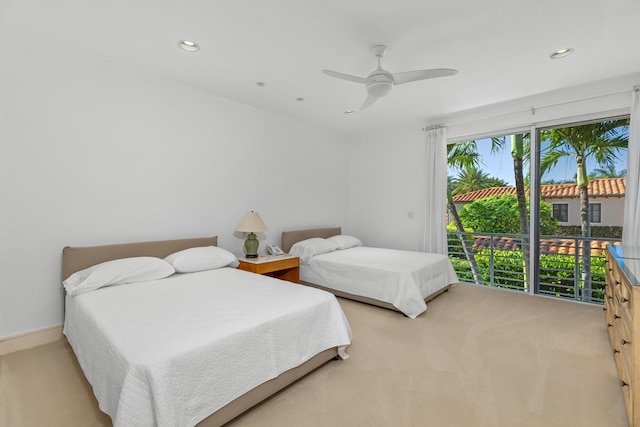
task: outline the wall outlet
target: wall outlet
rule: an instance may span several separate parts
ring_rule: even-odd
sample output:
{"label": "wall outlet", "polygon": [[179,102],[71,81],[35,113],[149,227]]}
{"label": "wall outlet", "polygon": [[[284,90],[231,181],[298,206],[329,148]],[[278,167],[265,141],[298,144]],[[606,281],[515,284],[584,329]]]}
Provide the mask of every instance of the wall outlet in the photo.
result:
{"label": "wall outlet", "polygon": [[415,212],[411,211],[409,212],[408,213],[408,218],[410,219],[414,219],[414,213]]}

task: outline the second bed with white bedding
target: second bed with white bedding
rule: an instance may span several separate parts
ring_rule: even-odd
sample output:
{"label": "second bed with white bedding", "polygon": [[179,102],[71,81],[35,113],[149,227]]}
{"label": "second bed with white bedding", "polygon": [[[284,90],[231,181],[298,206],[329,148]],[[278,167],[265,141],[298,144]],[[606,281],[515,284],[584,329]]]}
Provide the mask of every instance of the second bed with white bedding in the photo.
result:
{"label": "second bed with white bedding", "polygon": [[389,303],[410,318],[414,318],[426,310],[425,298],[452,284],[457,282],[457,276],[447,256],[439,254],[357,246],[347,249],[334,251],[312,256],[307,265],[301,264],[300,278],[303,282],[320,285],[325,288],[365,297]]}

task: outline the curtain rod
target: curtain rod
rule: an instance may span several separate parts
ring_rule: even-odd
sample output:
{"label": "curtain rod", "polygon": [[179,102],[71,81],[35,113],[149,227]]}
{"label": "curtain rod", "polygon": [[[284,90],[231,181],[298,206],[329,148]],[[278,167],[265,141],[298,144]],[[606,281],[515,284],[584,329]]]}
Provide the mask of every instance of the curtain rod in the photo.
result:
{"label": "curtain rod", "polygon": [[428,131],[433,130],[439,129],[444,127],[444,125],[432,125],[434,126],[423,127],[422,130],[424,132]]}
{"label": "curtain rod", "polygon": [[[517,114],[529,112],[534,116],[537,110],[545,109],[567,104],[614,95],[624,93],[629,91],[629,89],[615,91],[601,94],[588,96],[560,102],[540,105],[527,108],[498,114],[488,115],[483,117],[466,120],[447,122],[442,124],[424,127],[422,129],[424,132],[441,127],[448,126],[455,124],[467,123],[471,122],[484,120]],[[632,92],[636,92],[640,91],[640,84],[633,87]]]}

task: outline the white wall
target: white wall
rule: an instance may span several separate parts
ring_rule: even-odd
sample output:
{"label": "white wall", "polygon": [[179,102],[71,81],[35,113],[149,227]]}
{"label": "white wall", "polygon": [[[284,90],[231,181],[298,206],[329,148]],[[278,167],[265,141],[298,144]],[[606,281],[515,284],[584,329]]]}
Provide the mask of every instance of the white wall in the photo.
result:
{"label": "white wall", "polygon": [[257,210],[269,228],[262,243],[279,243],[282,229],[348,224],[348,153],[344,136],[199,92],[126,69],[92,56],[90,52],[75,53],[42,40],[25,40],[4,42],[0,84],[0,118],[0,193],[2,197],[0,228],[1,250],[0,339],[61,324],[63,315],[63,295],[60,280],[61,249],[66,245],[89,245],[215,235],[219,235],[219,245],[240,254],[243,240],[233,235],[235,228],[247,210]]}
{"label": "white wall", "polygon": [[[350,207],[351,231],[367,245],[407,250],[419,250],[421,238],[422,226],[421,219],[425,211],[424,204],[426,190],[424,168],[426,152],[425,135],[417,124],[415,128],[402,130],[391,130],[387,133],[373,133],[352,137],[350,144],[351,151],[350,178]],[[409,212],[413,212],[413,218],[409,218]]]}

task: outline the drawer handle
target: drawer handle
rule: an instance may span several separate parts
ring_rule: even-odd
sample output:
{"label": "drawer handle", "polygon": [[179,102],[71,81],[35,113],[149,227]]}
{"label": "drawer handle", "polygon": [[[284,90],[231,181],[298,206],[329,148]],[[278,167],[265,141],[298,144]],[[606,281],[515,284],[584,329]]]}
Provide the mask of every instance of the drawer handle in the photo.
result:
{"label": "drawer handle", "polygon": [[620,285],[621,283],[621,282],[616,280],[615,283],[616,285]]}
{"label": "drawer handle", "polygon": [[620,353],[620,351],[614,348],[613,353],[615,354]]}
{"label": "drawer handle", "polygon": [[627,383],[623,380],[621,380],[621,386],[623,387],[627,387],[630,385]]}
{"label": "drawer handle", "polygon": [[607,308],[605,307],[602,308],[603,311],[607,311]]}
{"label": "drawer handle", "polygon": [[620,319],[621,317],[616,314],[613,315],[614,319]]}
{"label": "drawer handle", "polygon": [[621,345],[630,344],[631,342],[624,339],[621,339],[620,341]]}
{"label": "drawer handle", "polygon": [[608,322],[607,327],[613,327],[613,325],[609,323]]}

